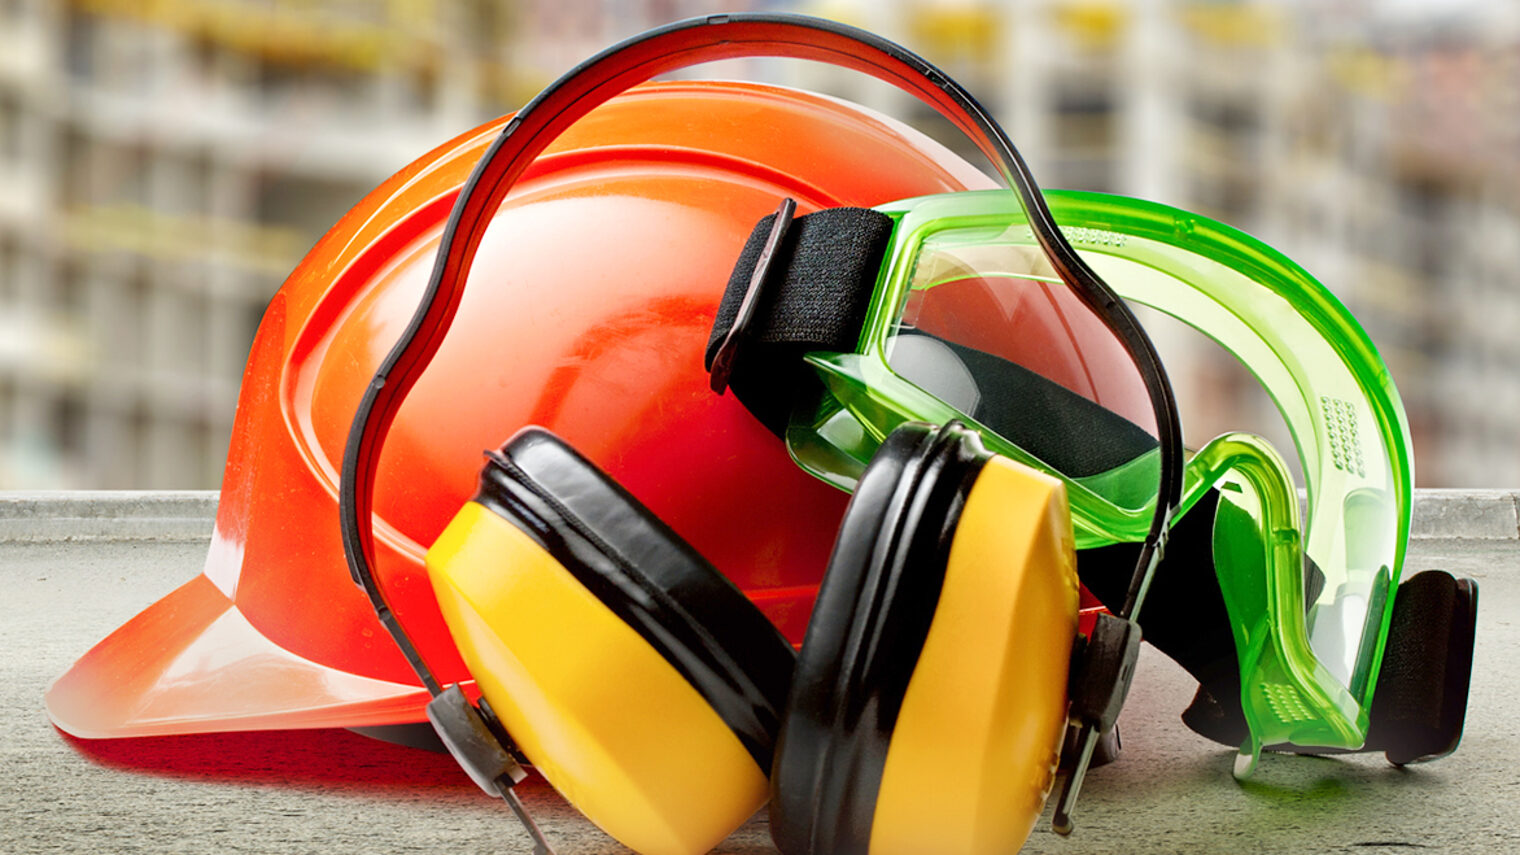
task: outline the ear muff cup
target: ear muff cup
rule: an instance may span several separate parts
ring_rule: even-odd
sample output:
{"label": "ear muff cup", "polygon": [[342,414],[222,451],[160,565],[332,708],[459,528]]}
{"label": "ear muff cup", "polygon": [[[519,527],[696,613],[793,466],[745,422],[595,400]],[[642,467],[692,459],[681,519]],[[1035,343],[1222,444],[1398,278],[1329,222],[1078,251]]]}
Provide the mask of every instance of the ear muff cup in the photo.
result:
{"label": "ear muff cup", "polygon": [[985,452],[974,434],[954,424],[941,429],[910,423],[889,436],[863,475],[845,517],[797,665],[772,772],[771,832],[782,853],[1003,852],[1018,850],[1049,792],[1065,725],[1066,679],[1078,603],[1073,537],[1063,487],[1056,480]]}
{"label": "ear muff cup", "polygon": [[479,493],[448,526],[428,554],[428,568],[449,628],[483,695],[532,763],[587,817],[632,849],[648,853],[708,851],[763,804],[779,718],[794,664],[793,649],[751,602],[667,526],[588,461],[547,431],[529,427],[513,438],[483,469]]}
{"label": "ear muff cup", "polygon": [[901,701],[937,603],[955,505],[983,462],[958,435],[911,423],[890,434],[865,470],[845,514],[798,660],[772,777],[771,833],[784,853],[864,853],[886,754]]}

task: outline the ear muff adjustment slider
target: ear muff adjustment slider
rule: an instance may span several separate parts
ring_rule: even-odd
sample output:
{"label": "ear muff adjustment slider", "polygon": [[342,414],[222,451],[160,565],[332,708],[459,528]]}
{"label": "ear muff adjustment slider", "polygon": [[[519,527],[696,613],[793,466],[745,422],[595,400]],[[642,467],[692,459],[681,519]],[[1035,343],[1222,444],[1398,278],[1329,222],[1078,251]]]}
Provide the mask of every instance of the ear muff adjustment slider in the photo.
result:
{"label": "ear muff adjustment slider", "polygon": [[1109,613],[1099,613],[1090,638],[1079,637],[1073,649],[1071,675],[1069,681],[1070,719],[1082,729],[1077,758],[1052,815],[1052,829],[1062,835],[1070,834],[1072,827],[1070,809],[1075,802],[1100,736],[1114,727],[1134,676],[1142,634],[1139,624],[1132,618],[1121,618]]}
{"label": "ear muff adjustment slider", "polygon": [[554,851],[512,788],[528,775],[514,753],[513,745],[483,697],[478,707],[471,703],[457,683],[430,699],[426,709],[428,718],[449,752],[468,775],[488,796],[504,798],[534,840],[534,855],[554,855]]}
{"label": "ear muff adjustment slider", "polygon": [[472,705],[458,685],[454,684],[427,704],[427,715],[446,747],[475,783],[490,796],[500,795],[498,782],[504,779],[508,787],[526,778],[526,771],[507,748],[501,736],[486,718],[489,713]]}
{"label": "ear muff adjustment slider", "polygon": [[1080,638],[1073,651],[1073,670],[1070,684],[1071,718],[1076,722],[1093,725],[1100,733],[1108,732],[1115,724],[1133,678],[1139,652],[1142,634],[1137,621],[1120,618],[1105,612],[1098,615],[1090,638]]}

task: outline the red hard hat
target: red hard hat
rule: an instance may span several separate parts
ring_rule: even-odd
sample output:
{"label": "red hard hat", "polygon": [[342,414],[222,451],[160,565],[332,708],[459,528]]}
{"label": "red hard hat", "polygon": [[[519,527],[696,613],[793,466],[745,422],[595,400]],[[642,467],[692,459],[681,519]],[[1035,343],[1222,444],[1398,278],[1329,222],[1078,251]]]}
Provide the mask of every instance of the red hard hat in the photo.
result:
{"label": "red hard hat", "polygon": [[[870,204],[991,184],[974,167],[916,131],[851,104],[801,91],[741,83],[648,84],[613,100],[567,131],[518,184],[481,245],[459,313],[433,363],[408,396],[384,447],[375,499],[379,578],[397,615],[444,683],[469,679],[437,608],[422,561],[425,549],[473,492],[482,454],[527,423],[550,427],[618,480],[748,593],[794,643],[800,641],[847,497],[792,466],[782,445],[732,397],[711,394],[701,358],[724,285],[753,223],[788,195],[803,209]],[[450,206],[466,177],[505,120],[469,132],[414,162],[366,197],[313,248],[268,305],[246,368],[211,546],[202,573],[122,626],[81,658],[46,694],[49,715],[62,730],[85,738],[256,729],[377,725],[423,721],[426,696],[348,572],[339,535],[336,486],[347,433],[361,393],[418,304]]]}

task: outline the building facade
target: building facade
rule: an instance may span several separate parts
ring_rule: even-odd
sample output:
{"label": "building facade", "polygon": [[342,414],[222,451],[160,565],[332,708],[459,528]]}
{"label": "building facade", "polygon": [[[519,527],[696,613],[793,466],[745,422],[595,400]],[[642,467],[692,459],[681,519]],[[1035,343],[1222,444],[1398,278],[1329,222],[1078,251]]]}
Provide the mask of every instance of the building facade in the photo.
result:
{"label": "building facade", "polygon": [[[602,47],[648,26],[726,5],[685,0],[340,1],[288,0],[0,0],[0,488],[211,488],[219,482],[244,359],[265,304],[313,241],[367,191],[422,152],[528,99],[542,84]],[[1422,487],[1520,484],[1520,452],[1512,425],[1520,418],[1520,281],[1520,218],[1515,157],[1520,130],[1520,12],[1498,2],[1411,12],[1411,4],[1354,0],[1322,3],[1042,0],[966,3],[857,2],[762,4],[833,17],[893,36],[940,64],[980,96],[1008,127],[1042,184],[1130,194],[1201,212],[1256,234],[1305,266],[1345,302],[1369,329],[1408,405]],[[1291,454],[1288,437],[1248,373],[1198,335],[1151,319],[1183,404],[1190,446],[1228,428],[1261,431]],[[966,148],[936,117],[875,82],[834,68],[763,62],[723,64],[714,71],[821,89],[905,117],[953,147]]]}

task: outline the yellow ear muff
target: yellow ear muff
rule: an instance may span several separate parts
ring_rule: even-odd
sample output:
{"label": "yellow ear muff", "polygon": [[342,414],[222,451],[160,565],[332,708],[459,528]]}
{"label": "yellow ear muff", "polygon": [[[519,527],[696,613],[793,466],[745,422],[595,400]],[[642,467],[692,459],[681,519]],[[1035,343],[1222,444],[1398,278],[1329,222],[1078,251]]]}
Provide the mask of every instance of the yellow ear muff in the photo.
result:
{"label": "yellow ear muff", "polygon": [[837,853],[986,853],[1018,850],[1049,792],[1067,717],[1066,687],[1069,657],[1077,628],[1078,584],[1067,500],[1060,482],[984,451],[976,435],[954,422],[940,427],[908,422],[889,435],[862,474],[844,521],[797,664],[772,768],[771,827],[777,846],[787,855],[833,855]]}
{"label": "yellow ear muff", "polygon": [[444,618],[471,673],[503,725],[543,776],[593,822],[622,843],[642,853],[684,855],[708,851],[758,809],[767,797],[767,777],[719,714],[657,650],[580,583],[573,574],[523,531],[480,503],[468,502],[431,547],[426,562]]}
{"label": "yellow ear muff", "polygon": [[[1077,631],[1078,590],[1072,529],[1064,486],[1058,481],[1000,456],[988,460],[967,497],[953,538],[941,594],[916,667],[909,682],[887,754],[875,808],[869,851],[874,855],[902,853],[1013,853],[1022,846],[1049,794],[1066,725],[1066,688],[1071,647]],[[925,770],[932,770],[933,785],[925,785]]]}

